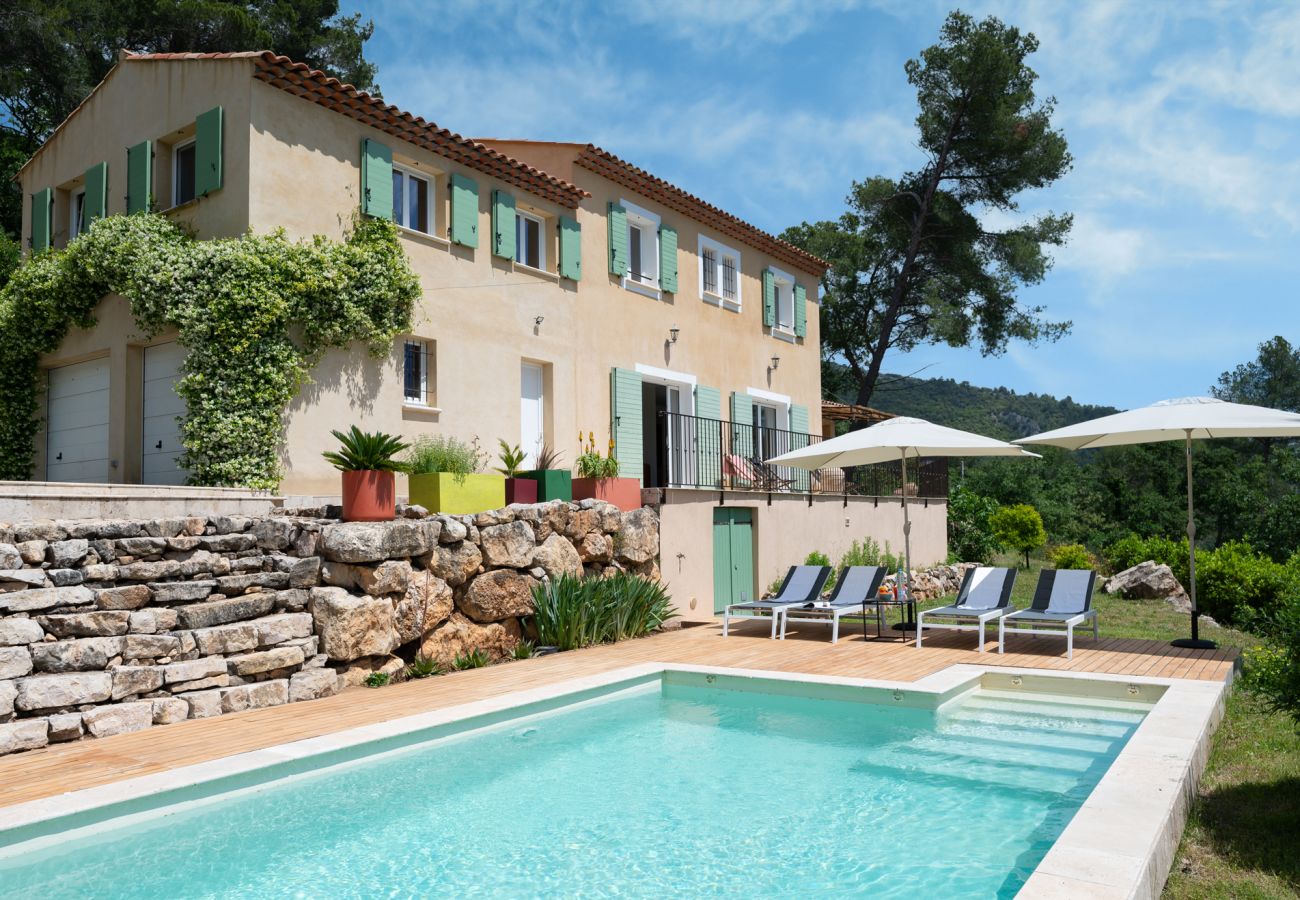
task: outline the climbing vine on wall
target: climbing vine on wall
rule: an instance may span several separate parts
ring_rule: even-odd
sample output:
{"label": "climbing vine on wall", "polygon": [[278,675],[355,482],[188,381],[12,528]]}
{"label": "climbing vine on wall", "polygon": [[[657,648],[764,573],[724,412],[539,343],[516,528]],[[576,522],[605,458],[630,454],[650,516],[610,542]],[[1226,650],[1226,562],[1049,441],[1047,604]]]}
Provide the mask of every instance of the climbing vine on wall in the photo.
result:
{"label": "climbing vine on wall", "polygon": [[292,242],[281,232],[230,239],[196,240],[160,215],[146,213],[102,219],[64,249],[38,254],[16,270],[0,292],[0,479],[28,479],[38,426],[38,359],[58,349],[71,327],[92,327],[98,300],[115,292],[128,300],[138,325],[148,337],[174,327],[187,354],[176,389],[188,408],[181,425],[184,465],[194,484],[276,489],[281,477],[279,452],[284,411],[325,349],[364,341],[373,356],[387,355],[395,336],[410,329],[412,309],[421,291],[389,221],[358,219],[343,242],[318,236],[309,241]]}

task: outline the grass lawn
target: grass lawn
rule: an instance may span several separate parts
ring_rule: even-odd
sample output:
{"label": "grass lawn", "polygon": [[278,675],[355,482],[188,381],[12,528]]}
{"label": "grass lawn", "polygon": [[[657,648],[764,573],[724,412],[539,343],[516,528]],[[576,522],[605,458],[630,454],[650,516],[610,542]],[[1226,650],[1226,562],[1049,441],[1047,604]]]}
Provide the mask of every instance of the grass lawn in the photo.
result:
{"label": "grass lawn", "polygon": [[[1238,687],[1228,699],[1226,715],[1213,740],[1212,753],[1165,891],[1166,898],[1292,898],[1300,896],[1300,733],[1290,717],[1270,711],[1250,693]],[[1189,634],[1189,617],[1162,601],[1131,601],[1098,593],[1093,602],[1099,610],[1101,636],[1169,640]],[[1258,643],[1253,635],[1232,629],[1206,625],[1202,621],[1201,635],[1225,645],[1244,649]],[[1043,560],[1032,560],[1030,569],[1019,573],[1013,592],[1013,605],[1028,607]],[[1016,565],[1018,560],[1006,556],[999,565]],[[941,606],[947,599],[921,605]]]}

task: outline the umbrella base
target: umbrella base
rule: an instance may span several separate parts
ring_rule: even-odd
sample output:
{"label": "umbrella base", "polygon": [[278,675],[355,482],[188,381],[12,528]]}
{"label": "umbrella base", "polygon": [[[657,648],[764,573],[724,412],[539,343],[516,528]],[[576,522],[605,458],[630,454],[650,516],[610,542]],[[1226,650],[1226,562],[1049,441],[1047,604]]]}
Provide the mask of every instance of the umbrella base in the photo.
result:
{"label": "umbrella base", "polygon": [[1171,646],[1188,649],[1192,649],[1213,650],[1218,648],[1217,643],[1211,640],[1190,638],[1171,640]]}

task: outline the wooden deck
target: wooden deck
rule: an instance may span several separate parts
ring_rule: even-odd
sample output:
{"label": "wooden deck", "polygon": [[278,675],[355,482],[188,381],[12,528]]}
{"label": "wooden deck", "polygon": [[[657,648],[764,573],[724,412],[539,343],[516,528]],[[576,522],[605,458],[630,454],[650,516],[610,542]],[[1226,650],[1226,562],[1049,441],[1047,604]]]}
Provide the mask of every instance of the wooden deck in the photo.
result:
{"label": "wooden deck", "polygon": [[771,641],[763,623],[747,622],[733,628],[731,637],[722,639],[720,626],[704,625],[637,640],[469,671],[377,689],[355,688],[331,698],[158,727],[100,740],[86,740],[0,758],[0,807],[363,725],[645,662],[681,663],[868,678],[911,682],[958,663],[1174,678],[1225,680],[1233,670],[1236,652],[1181,650],[1160,642],[1110,638],[1077,638],[1073,660],[1065,660],[1063,640],[1050,638],[1008,637],[1006,654],[999,655],[992,640],[986,653],[974,652],[975,636],[969,633],[938,633],[921,648],[899,641],[863,641],[860,633],[842,636],[838,645],[829,645],[829,628],[808,627],[782,641]]}

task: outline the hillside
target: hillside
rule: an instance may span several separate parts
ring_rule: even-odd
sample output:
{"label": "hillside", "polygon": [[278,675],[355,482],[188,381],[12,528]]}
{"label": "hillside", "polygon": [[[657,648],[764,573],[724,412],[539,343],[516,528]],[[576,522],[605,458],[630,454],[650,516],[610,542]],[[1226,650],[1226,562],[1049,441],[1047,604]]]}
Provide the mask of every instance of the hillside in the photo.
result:
{"label": "hillside", "polygon": [[[932,379],[883,375],[870,405],[883,411],[922,418],[944,425],[1009,440],[1117,412],[1115,408],[1077,403],[1068,397],[1061,399],[1045,394],[1021,393],[1002,387],[990,388],[939,378]],[[823,383],[827,398],[848,402],[853,399],[851,387],[845,384],[834,364],[824,364]]]}

